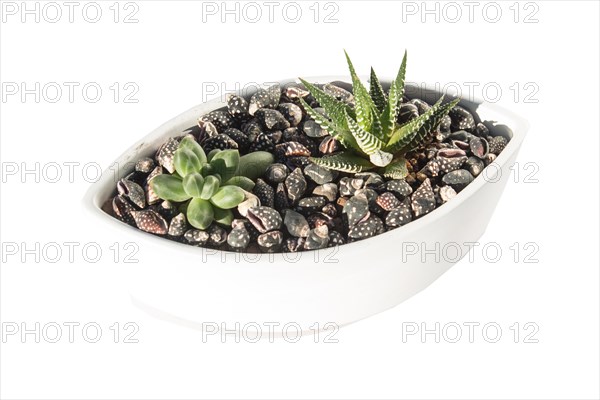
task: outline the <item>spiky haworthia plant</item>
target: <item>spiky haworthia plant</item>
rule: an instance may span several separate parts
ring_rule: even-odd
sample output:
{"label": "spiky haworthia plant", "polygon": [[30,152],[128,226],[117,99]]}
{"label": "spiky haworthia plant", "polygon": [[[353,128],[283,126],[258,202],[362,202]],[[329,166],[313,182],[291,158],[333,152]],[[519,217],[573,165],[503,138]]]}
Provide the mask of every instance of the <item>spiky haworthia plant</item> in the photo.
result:
{"label": "spiky haworthia plant", "polygon": [[346,150],[333,155],[309,159],[315,164],[332,169],[347,172],[359,172],[380,167],[384,176],[396,179],[405,177],[408,172],[404,154],[417,148],[432,131],[438,127],[445,115],[458,103],[457,99],[442,105],[443,96],[431,107],[418,117],[402,125],[398,124],[397,119],[404,91],[406,64],[406,51],[396,78],[391,82],[389,92],[385,93],[373,69],[371,69],[370,86],[368,91],[358,77],[347,53],[346,57],[351,76],[355,103],[354,108],[304,80],[300,79],[325,112],[326,116],[313,109],[302,98],[301,101],[308,115],[312,118],[333,137],[339,140]]}
{"label": "spiky haworthia plant", "polygon": [[207,229],[213,221],[223,225],[230,225],[233,219],[233,214],[231,210],[245,199],[244,190],[252,190],[254,184],[253,180],[264,173],[267,167],[273,163],[274,159],[272,154],[265,152],[254,152],[241,157],[237,150],[213,150],[207,156],[202,148],[193,137],[186,136],[180,143],[174,154],[175,173],[171,174],[161,174],[154,177],[150,182],[151,187],[160,199],[178,202],[185,202],[184,207],[188,222],[197,229]]}

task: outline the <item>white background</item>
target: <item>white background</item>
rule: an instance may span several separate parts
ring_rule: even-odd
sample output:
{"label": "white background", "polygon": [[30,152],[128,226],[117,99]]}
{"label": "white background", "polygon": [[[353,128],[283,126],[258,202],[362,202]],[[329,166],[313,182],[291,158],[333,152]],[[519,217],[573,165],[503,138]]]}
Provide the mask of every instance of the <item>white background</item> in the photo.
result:
{"label": "white background", "polygon": [[[420,9],[412,16],[406,2],[337,1],[334,8],[322,9],[315,24],[313,2],[299,2],[303,15],[298,23],[286,22],[279,5],[270,24],[265,4],[260,3],[264,16],[258,23],[204,15],[201,2],[136,1],[138,23],[125,24],[122,19],[135,8],[122,9],[116,24],[110,2],[100,2],[104,14],[98,23],[85,22],[81,13],[83,2],[75,11],[73,24],[68,21],[67,8],[59,2],[64,15],[58,23],[5,14],[0,33],[0,81],[29,84],[55,82],[99,83],[104,92],[97,104],[85,100],[78,89],[71,104],[66,89],[57,103],[16,95],[1,99],[1,155],[3,172],[11,165],[79,162],[72,184],[66,174],[56,183],[21,175],[3,177],[1,196],[1,231],[3,243],[97,242],[105,252],[99,263],[88,263],[79,256],[71,264],[66,255],[56,264],[8,255],[1,268],[1,323],[34,323],[97,322],[104,330],[99,343],[87,343],[79,333],[71,344],[66,337],[54,344],[32,337],[6,336],[1,346],[0,397],[5,398],[192,398],[210,397],[586,398],[599,398],[598,149],[599,4],[594,2],[495,3],[503,12],[496,24],[494,10],[479,3],[470,22],[467,4],[457,2],[463,18],[452,24],[455,11],[439,3],[440,21],[430,14],[421,22],[422,2],[410,3]],[[497,102],[523,115],[532,125],[519,156],[521,174],[509,183],[481,243],[497,242],[504,252],[497,263],[486,262],[478,251],[473,262],[463,260],[426,290],[393,309],[344,328],[335,335],[339,343],[314,343],[311,337],[296,342],[223,343],[217,338],[204,343],[199,332],[156,320],[131,304],[123,275],[124,262],[113,262],[109,246],[120,239],[82,212],[80,199],[90,184],[82,177],[81,164],[96,163],[105,169],[124,149],[160,124],[208,97],[203,82],[223,82],[230,91],[239,83],[270,81],[290,77],[347,73],[342,51],[346,47],[362,74],[373,64],[381,75],[394,75],[405,47],[409,52],[408,81],[455,82],[467,89],[475,83],[478,97],[485,83],[503,90]],[[405,322],[433,324],[496,323],[504,330],[498,343],[489,343],[478,329],[471,344],[465,336],[457,343],[414,336],[401,340]],[[137,323],[139,343],[113,343],[111,324]],[[124,90],[114,102],[111,84],[137,84],[136,103],[124,103]],[[523,325],[529,321],[539,328],[533,337],[538,343],[525,343]],[[524,163],[536,163],[536,183],[526,182]],[[525,262],[527,242],[537,245],[536,263]],[[154,248],[143,248],[137,256],[141,262],[152,262]],[[336,23],[324,23],[324,16],[337,8]],[[516,242],[521,249],[516,261],[509,247]],[[515,344],[512,327],[518,321],[521,334]],[[485,95],[495,101],[492,89]]]}

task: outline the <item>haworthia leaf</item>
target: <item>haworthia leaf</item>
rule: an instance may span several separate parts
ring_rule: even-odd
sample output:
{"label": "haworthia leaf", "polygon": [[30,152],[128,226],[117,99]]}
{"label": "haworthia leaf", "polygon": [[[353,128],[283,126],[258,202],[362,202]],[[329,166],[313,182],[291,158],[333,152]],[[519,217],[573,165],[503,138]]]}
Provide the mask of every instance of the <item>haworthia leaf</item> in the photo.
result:
{"label": "haworthia leaf", "polygon": [[383,142],[376,137],[372,134],[366,131],[355,121],[348,115],[346,114],[347,123],[353,136],[360,148],[365,154],[370,155],[374,153],[383,147]]}
{"label": "haworthia leaf", "polygon": [[183,180],[183,186],[186,193],[191,197],[200,197],[203,189],[204,183],[204,178],[201,174],[197,173],[193,173],[185,176]]}
{"label": "haworthia leaf", "polygon": [[205,177],[203,188],[199,196],[199,197],[203,199],[208,200],[214,195],[220,186],[220,182],[219,178],[213,175],[209,175]]}
{"label": "haworthia leaf", "polygon": [[174,152],[174,164],[176,172],[181,176],[184,177],[189,174],[194,173],[200,172],[202,165],[199,159],[195,153],[188,148],[180,148]]}
{"label": "haworthia leaf", "polygon": [[252,191],[253,187],[254,189],[255,184],[252,180],[244,176],[234,176],[234,177],[230,179],[223,184],[223,186],[230,185],[239,187],[247,191]]}
{"label": "haworthia leaf", "polygon": [[191,197],[184,191],[182,179],[173,175],[165,174],[159,174],[150,180],[150,186],[157,196],[164,200],[168,200],[177,202],[181,202],[187,200]]}
{"label": "haworthia leaf", "polygon": [[367,160],[361,157],[347,153],[339,153],[334,155],[317,158],[309,158],[310,161],[319,166],[320,166],[339,171],[355,173],[367,170],[373,168],[373,165]]}
{"label": "haworthia leaf", "polygon": [[[442,106],[438,106],[436,110],[432,116],[424,123],[413,138],[401,151],[404,152],[412,151],[421,145],[424,139],[433,131],[438,127],[445,115],[447,115],[450,110],[460,101],[460,99],[456,99]],[[443,96],[442,97],[436,104],[441,104]]]}
{"label": "haworthia leaf", "polygon": [[418,117],[405,124],[395,131],[389,141],[386,150],[393,152],[395,152],[407,145],[417,136],[419,129],[432,117],[439,107],[443,97],[429,109]]}
{"label": "haworthia leaf", "polygon": [[383,141],[384,140],[383,129],[383,128],[380,117],[377,110],[376,110],[375,106],[373,106],[372,113],[373,118],[372,123],[371,132],[374,136]]}
{"label": "haworthia leaf", "polygon": [[244,200],[245,196],[243,190],[236,186],[223,186],[218,189],[216,193],[211,197],[210,202],[217,207],[224,209],[230,209],[235,207]]}
{"label": "haworthia leaf", "polygon": [[371,67],[370,82],[370,95],[374,103],[379,114],[382,113],[387,102],[386,96],[379,80],[375,73],[374,69]]}
{"label": "haworthia leaf", "polygon": [[213,168],[214,172],[219,174],[223,181],[227,181],[236,174],[240,160],[239,152],[236,150],[228,149],[215,154],[210,163]]}
{"label": "haworthia leaf", "polygon": [[331,121],[311,107],[301,98],[300,101],[308,115],[333,137],[338,140],[344,147],[358,150],[360,149],[350,133],[344,115],[344,126],[340,127],[336,125]]}
{"label": "haworthia leaf", "polygon": [[[345,125],[344,110],[352,112],[351,107],[325,92],[309,82],[300,78],[300,80],[319,104],[326,112],[332,123],[333,128],[336,130],[348,130],[347,126]],[[302,98],[302,103],[305,107],[307,106],[306,102]],[[317,123],[322,124],[317,121]],[[322,128],[328,130],[327,128]]]}
{"label": "haworthia leaf", "polygon": [[[395,79],[395,83],[397,87],[398,102],[401,102],[404,95],[405,89],[405,80],[406,70],[407,56],[407,52],[405,51],[401,65]],[[399,104],[396,106],[399,107]]]}
{"label": "haworthia leaf", "polygon": [[399,103],[398,98],[398,85],[396,85],[395,79],[390,86],[388,101],[383,110],[381,117],[382,128],[383,134],[385,139],[389,141],[390,138],[395,129],[398,112],[398,108]]}
{"label": "haworthia leaf", "polygon": [[396,179],[401,179],[405,178],[408,174],[407,163],[406,159],[401,158],[389,164],[383,171],[383,176],[387,178]]}
{"label": "haworthia leaf", "polygon": [[207,162],[210,162],[215,155],[222,151],[221,149],[214,149],[210,151],[207,156]]}
{"label": "haworthia leaf", "polygon": [[370,131],[372,122],[372,109],[376,107],[368,92],[358,76],[350,59],[346,51],[344,51],[346,57],[352,80],[353,92],[355,99],[355,106],[356,120],[359,126],[366,131]]}
{"label": "haworthia leaf", "polygon": [[212,222],[214,217],[214,212],[213,207],[209,201],[199,198],[193,198],[189,203],[187,207],[186,215],[189,223],[194,227],[202,230],[208,228]]}
{"label": "haworthia leaf", "polygon": [[186,148],[192,151],[198,158],[201,164],[205,164],[207,161],[207,157],[204,151],[198,142],[192,137],[188,135],[188,136],[184,137],[180,143],[178,149]]}
{"label": "haworthia leaf", "polygon": [[231,224],[234,218],[234,216],[231,210],[226,210],[218,208],[213,206],[214,216],[214,221],[220,225],[230,227]]}

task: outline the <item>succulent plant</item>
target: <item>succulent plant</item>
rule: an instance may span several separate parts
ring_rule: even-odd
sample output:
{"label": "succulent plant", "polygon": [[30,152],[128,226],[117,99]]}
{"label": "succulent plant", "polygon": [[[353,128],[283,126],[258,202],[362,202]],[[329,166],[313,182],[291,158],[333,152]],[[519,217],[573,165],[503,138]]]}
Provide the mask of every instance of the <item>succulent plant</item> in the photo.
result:
{"label": "succulent plant", "polygon": [[254,152],[241,157],[237,150],[213,150],[207,155],[195,139],[191,136],[186,136],[181,140],[173,157],[173,162],[175,171],[171,174],[160,174],[154,177],[150,182],[151,187],[160,199],[178,202],[185,202],[183,206],[189,223],[197,229],[206,229],[214,222],[224,225],[230,225],[233,219],[233,214],[231,210],[245,199],[245,191],[250,191],[254,186],[253,180],[261,176],[274,161],[273,155],[266,152]]}
{"label": "succulent plant", "polygon": [[343,151],[318,158],[309,158],[313,163],[331,169],[354,173],[381,167],[383,176],[395,179],[404,178],[407,174],[407,160],[403,157],[406,153],[419,147],[431,132],[435,130],[451,109],[458,103],[458,99],[442,104],[443,96],[429,109],[417,117],[403,124],[398,124],[398,114],[404,93],[406,58],[406,51],[396,77],[391,83],[387,95],[372,68],[369,91],[361,82],[347,53],[346,57],[352,80],[355,107],[338,99],[305,80],[299,79],[325,111],[325,115],[312,108],[304,99],[300,100],[308,115],[346,148]]}

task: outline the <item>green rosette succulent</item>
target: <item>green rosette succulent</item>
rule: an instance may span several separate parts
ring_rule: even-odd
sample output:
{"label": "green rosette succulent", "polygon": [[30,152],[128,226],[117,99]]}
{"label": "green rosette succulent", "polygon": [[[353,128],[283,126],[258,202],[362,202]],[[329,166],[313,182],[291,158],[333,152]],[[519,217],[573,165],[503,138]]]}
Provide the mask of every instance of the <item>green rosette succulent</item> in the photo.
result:
{"label": "green rosette succulent", "polygon": [[251,191],[254,186],[253,180],[262,175],[268,166],[274,162],[274,156],[270,153],[261,151],[248,154],[240,157],[238,150],[213,150],[207,156],[202,148],[192,136],[186,136],[181,141],[173,156],[175,170],[174,174],[161,174],[154,177],[150,182],[151,188],[161,199],[182,203],[188,222],[197,229],[206,229],[214,222],[223,225],[230,225],[233,219],[233,209],[245,199],[245,191]]}
{"label": "green rosette succulent", "polygon": [[346,150],[335,154],[318,158],[309,158],[314,164],[335,170],[354,173],[378,168],[385,177],[396,179],[404,178],[408,173],[405,154],[419,147],[432,131],[436,129],[451,109],[458,103],[459,99],[443,104],[443,96],[431,107],[426,112],[404,124],[398,124],[397,119],[404,92],[406,65],[406,51],[396,77],[391,83],[387,95],[372,68],[369,91],[361,82],[347,53],[346,57],[351,76],[355,103],[354,107],[341,101],[305,80],[300,79],[307,89],[325,111],[326,116],[315,110],[301,98],[300,100],[308,115],[333,137],[340,141]]}

